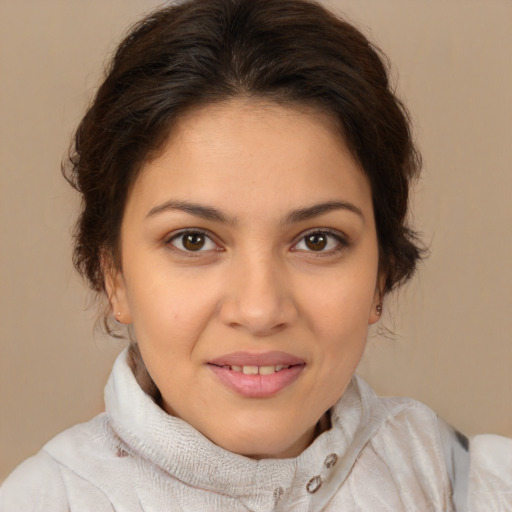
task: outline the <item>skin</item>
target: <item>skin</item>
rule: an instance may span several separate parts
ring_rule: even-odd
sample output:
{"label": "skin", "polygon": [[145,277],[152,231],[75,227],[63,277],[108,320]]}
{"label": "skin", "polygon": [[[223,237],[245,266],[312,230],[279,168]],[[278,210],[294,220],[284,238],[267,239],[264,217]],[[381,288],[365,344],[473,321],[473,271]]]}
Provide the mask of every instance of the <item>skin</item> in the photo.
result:
{"label": "skin", "polygon": [[[190,111],[180,119],[159,156],[144,166],[128,197],[121,229],[121,268],[105,277],[113,311],[121,322],[132,325],[147,369],[162,394],[164,410],[190,423],[213,442],[230,451],[255,458],[284,458],[299,455],[318,434],[317,424],[345,390],[365,349],[368,326],[379,319],[376,307],[380,302],[377,241],[370,184],[345,146],[331,118],[309,109],[238,99]],[[226,386],[211,369],[207,361],[238,351],[257,354],[278,350],[297,356],[306,363],[295,382],[265,398],[245,397]],[[197,210],[172,208],[184,201],[216,210],[223,218],[204,218]],[[335,202],[347,204],[300,216],[291,213],[316,205]],[[183,230],[205,232],[195,245],[184,245]],[[320,232],[320,243],[311,245],[310,232]]]}

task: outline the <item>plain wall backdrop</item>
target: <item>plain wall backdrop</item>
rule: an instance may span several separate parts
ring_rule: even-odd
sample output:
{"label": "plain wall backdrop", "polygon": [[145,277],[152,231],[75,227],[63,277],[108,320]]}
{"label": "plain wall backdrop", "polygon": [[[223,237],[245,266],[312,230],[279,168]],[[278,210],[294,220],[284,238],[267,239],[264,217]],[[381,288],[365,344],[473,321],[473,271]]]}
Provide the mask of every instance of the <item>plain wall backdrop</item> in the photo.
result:
{"label": "plain wall backdrop", "polygon": [[[432,252],[417,276],[398,297],[398,307],[392,298],[385,303],[384,324],[396,333],[392,340],[373,334],[359,372],[381,394],[407,395],[423,401],[466,434],[489,432],[512,436],[512,343],[509,320],[512,310],[512,6],[511,0],[332,0],[325,2],[357,25],[389,55],[398,92],[410,109],[425,166],[414,196],[413,220]],[[76,215],[78,198],[60,175],[60,163],[67,150],[71,135],[96,87],[106,61],[128,25],[160,3],[152,0],[0,0],[0,481],[23,459],[39,450],[44,443],[64,428],[89,419],[103,409],[102,391],[114,358],[124,344],[92,331],[96,315],[93,298],[71,268],[71,231]]]}

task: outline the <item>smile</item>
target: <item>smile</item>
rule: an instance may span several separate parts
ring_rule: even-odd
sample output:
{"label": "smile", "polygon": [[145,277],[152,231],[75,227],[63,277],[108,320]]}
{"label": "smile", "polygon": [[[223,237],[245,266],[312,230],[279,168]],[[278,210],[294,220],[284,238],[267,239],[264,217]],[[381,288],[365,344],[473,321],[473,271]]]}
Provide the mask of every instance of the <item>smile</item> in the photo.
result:
{"label": "smile", "polygon": [[276,365],[274,366],[270,365],[266,366],[260,366],[248,365],[246,366],[232,365],[230,366],[223,366],[223,368],[226,368],[236,372],[240,372],[246,375],[269,375],[280,371],[284,369],[288,369],[291,365]]}
{"label": "smile", "polygon": [[249,398],[267,398],[277,394],[289,386],[300,376],[306,365],[304,361],[292,355],[280,352],[271,352],[263,354],[250,354],[241,352],[224,356],[208,362],[207,366],[216,376],[222,385],[239,395]]}

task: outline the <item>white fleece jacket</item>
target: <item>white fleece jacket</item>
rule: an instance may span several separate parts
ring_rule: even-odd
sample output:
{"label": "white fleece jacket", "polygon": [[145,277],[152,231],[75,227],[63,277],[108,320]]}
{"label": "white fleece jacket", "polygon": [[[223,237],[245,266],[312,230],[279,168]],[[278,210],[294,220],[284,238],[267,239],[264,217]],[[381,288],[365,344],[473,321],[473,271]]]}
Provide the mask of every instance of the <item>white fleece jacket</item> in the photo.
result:
{"label": "white fleece jacket", "polygon": [[0,491],[0,512],[163,512],[248,511],[259,512],[282,511],[337,511],[404,512],[450,511],[471,512],[512,511],[512,440],[492,435],[478,436],[471,440],[469,453],[464,448],[465,438],[452,432],[432,411],[422,404],[407,398],[378,398],[363,380],[356,377],[331,412],[332,428],[321,435],[299,457],[282,460],[255,460],[234,454],[215,445],[188,424],[167,414],[140,388],[127,363],[125,350],[118,358],[105,390],[106,412],[87,423],[76,426],[56,436],[37,454],[20,465],[5,482]]}

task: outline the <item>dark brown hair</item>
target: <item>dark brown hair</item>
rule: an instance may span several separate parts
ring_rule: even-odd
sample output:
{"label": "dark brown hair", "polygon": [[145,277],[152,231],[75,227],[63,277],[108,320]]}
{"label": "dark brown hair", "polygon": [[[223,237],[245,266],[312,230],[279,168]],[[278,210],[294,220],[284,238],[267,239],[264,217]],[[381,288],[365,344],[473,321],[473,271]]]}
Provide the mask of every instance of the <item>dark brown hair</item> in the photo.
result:
{"label": "dark brown hair", "polygon": [[315,3],[303,0],[189,0],[157,11],[136,24],[118,48],[92,104],[78,127],[65,175],[82,196],[82,212],[76,227],[74,257],[75,266],[97,292],[105,289],[100,255],[106,254],[118,264],[120,228],[128,192],[143,164],[163,145],[177,117],[193,107],[223,101],[242,95],[259,99],[310,106],[325,111],[339,122],[346,143],[371,183],[380,257],[380,267],[386,277],[384,293],[407,280],[413,273],[421,254],[415,234],[407,225],[409,185],[419,171],[419,157],[411,138],[409,118],[402,104],[393,93],[384,59],[378,49],[356,28]]}

